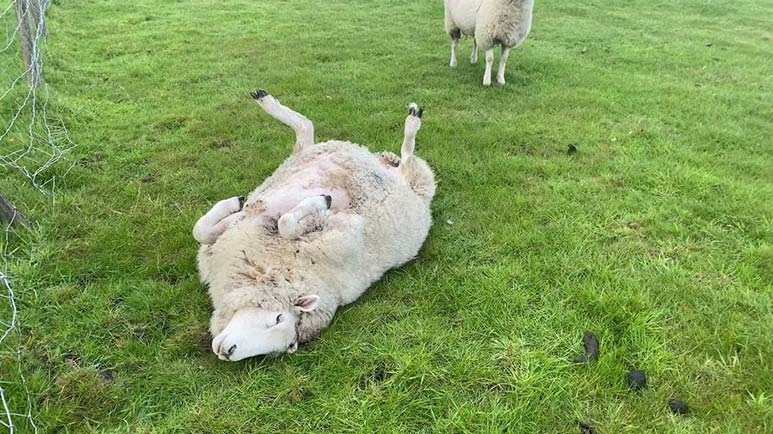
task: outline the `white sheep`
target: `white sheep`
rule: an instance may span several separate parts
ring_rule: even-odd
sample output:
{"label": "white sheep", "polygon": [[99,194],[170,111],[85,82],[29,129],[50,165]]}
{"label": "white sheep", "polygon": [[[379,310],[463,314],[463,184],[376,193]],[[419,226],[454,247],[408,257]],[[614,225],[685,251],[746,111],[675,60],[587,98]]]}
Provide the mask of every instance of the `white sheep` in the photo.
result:
{"label": "white sheep", "polygon": [[412,104],[405,122],[404,137],[400,157],[390,153],[375,154],[356,144],[340,140],[314,144],[313,124],[305,117],[284,106],[262,90],[251,94],[268,114],[295,130],[297,140],[293,153],[277,170],[246,198],[235,197],[219,202],[196,223],[192,234],[200,244],[198,265],[202,282],[208,284],[214,310],[211,320],[212,349],[220,359],[234,361],[261,354],[296,351],[298,345],[314,338],[328,325],[338,307],[353,302],[389,269],[400,266],[416,256],[428,233],[431,223],[430,205],[435,192],[434,176],[426,162],[414,156],[415,138],[421,124],[422,110]]}
{"label": "white sheep", "polygon": [[457,58],[456,54],[458,42],[462,35],[473,36],[473,51],[471,57],[471,63],[476,64],[478,48],[484,49],[486,57],[486,66],[482,85],[488,86],[491,84],[491,76],[494,57],[493,47],[500,44],[502,48],[496,79],[499,84],[505,84],[505,70],[510,50],[521,44],[527,37],[531,28],[533,6],[534,0],[445,0],[445,28],[452,40],[450,67],[457,67]]}

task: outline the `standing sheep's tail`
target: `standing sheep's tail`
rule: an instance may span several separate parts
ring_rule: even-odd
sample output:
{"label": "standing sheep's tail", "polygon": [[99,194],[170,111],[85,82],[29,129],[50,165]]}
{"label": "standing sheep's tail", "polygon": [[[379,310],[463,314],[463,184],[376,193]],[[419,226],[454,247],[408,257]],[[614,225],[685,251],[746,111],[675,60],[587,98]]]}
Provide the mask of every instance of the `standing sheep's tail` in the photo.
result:
{"label": "standing sheep's tail", "polygon": [[421,126],[423,113],[423,109],[419,107],[414,103],[409,104],[409,114],[405,120],[404,139],[401,150],[401,156],[400,169],[411,187],[417,194],[430,202],[435,192],[435,186],[433,173],[429,167],[425,162],[414,155],[417,133]]}

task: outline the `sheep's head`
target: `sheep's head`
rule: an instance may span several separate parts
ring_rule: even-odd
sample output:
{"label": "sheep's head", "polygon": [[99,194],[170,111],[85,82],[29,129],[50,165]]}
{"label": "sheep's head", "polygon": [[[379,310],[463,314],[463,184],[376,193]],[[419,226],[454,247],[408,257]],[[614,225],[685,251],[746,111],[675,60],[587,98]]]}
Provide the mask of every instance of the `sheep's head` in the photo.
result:
{"label": "sheep's head", "polygon": [[302,313],[314,311],[319,305],[319,295],[309,295],[298,297],[290,308],[284,311],[273,311],[255,307],[242,308],[235,313],[223,331],[212,340],[212,350],[221,360],[236,361],[255,356],[278,352],[294,352],[298,346],[298,338],[297,327]]}

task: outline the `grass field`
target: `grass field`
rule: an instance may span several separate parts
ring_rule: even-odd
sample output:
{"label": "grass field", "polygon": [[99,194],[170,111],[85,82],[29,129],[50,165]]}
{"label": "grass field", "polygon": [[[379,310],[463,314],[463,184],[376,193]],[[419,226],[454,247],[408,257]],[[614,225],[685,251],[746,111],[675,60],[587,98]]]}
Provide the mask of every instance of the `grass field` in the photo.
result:
{"label": "grass field", "polygon": [[[40,225],[2,239],[20,308],[21,340],[7,339],[0,370],[15,413],[27,412],[18,372],[25,376],[39,432],[160,433],[391,432],[579,433],[578,419],[595,425],[598,433],[770,433],[773,426],[773,5],[770,1],[537,0],[530,39],[510,56],[506,86],[481,87],[483,64],[469,65],[470,41],[461,44],[459,68],[449,69],[449,39],[443,30],[443,2],[352,0],[131,1],[55,0],[49,12],[47,80],[55,91],[54,107],[80,146],[71,157],[75,164],[53,201],[37,193],[15,171],[0,172],[0,189]],[[250,191],[290,154],[293,133],[260,111],[248,96],[254,88],[264,88],[315,122],[318,140],[348,139],[378,150],[398,151],[408,102],[416,101],[427,110],[417,152],[433,166],[438,182],[432,231],[417,260],[389,273],[358,302],[341,310],[322,338],[291,355],[224,364],[209,351],[209,299],[197,279],[192,224],[217,200]],[[595,364],[575,365],[586,329],[601,339],[601,359]],[[650,386],[640,393],[629,392],[624,376],[629,369],[645,369]],[[687,418],[669,414],[667,401],[680,396],[692,409]],[[19,432],[32,432],[30,422],[17,418]],[[18,367],[12,351],[19,342],[22,350]],[[580,152],[566,155],[570,143]]]}

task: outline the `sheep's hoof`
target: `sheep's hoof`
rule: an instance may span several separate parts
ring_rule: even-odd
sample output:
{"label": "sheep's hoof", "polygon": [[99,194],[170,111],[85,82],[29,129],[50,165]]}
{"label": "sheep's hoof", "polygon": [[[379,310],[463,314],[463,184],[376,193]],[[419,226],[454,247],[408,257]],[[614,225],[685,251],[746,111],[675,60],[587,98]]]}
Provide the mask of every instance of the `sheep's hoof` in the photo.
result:
{"label": "sheep's hoof", "polygon": [[419,118],[422,118],[423,114],[423,108],[418,107],[415,103],[412,103],[409,107],[409,115],[411,115],[415,116]]}
{"label": "sheep's hoof", "polygon": [[254,99],[259,100],[268,95],[266,91],[261,89],[250,93],[250,94]]}
{"label": "sheep's hoof", "polygon": [[325,197],[326,205],[327,209],[330,209],[332,204],[332,196],[330,195],[323,195],[324,199]]}

